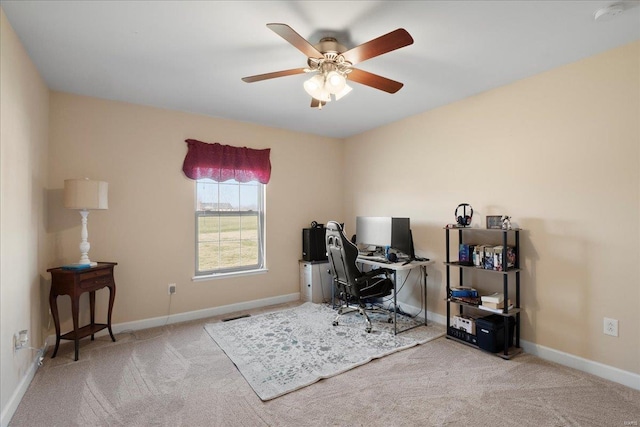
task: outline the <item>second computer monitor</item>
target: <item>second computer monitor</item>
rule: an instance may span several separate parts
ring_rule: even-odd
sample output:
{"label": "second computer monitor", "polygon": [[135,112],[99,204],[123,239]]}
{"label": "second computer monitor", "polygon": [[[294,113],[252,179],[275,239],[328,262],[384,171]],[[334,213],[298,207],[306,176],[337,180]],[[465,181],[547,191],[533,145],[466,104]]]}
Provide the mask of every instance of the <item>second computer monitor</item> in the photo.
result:
{"label": "second computer monitor", "polygon": [[368,217],[358,216],[356,219],[356,243],[361,245],[382,247],[391,246],[392,240],[392,217]]}
{"label": "second computer monitor", "polygon": [[383,217],[359,217],[356,218],[356,243],[361,245],[383,247],[390,247],[407,255],[413,258],[413,244],[409,218]]}
{"label": "second computer monitor", "polygon": [[391,247],[396,250],[408,256],[412,259],[415,257],[412,236],[410,225],[410,218],[392,218],[392,232]]}

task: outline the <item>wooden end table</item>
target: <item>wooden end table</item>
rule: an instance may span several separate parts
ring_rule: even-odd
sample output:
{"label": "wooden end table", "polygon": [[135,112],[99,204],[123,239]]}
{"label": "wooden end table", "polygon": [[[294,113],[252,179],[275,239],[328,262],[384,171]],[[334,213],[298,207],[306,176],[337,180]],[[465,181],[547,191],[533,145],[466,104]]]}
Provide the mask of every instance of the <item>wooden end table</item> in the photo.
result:
{"label": "wooden end table", "polygon": [[[116,290],[113,274],[113,268],[118,263],[108,262],[99,262],[97,266],[83,269],[67,269],[60,267],[48,269],[52,277],[49,301],[56,331],[56,341],[55,348],[51,357],[55,357],[57,353],[61,339],[75,341],[75,361],[78,361],[79,349],[79,340],[90,335],[93,342],[94,334],[103,329],[107,328],[113,342],[116,341],[111,328],[111,319]],[[71,301],[73,324],[73,331],[61,335],[60,322],[57,305],[57,299],[58,295],[69,295]],[[105,287],[109,288],[110,293],[107,320],[107,324],[95,323],[95,291]],[[90,324],[79,328],[78,322],[80,295],[86,292],[90,292]]]}

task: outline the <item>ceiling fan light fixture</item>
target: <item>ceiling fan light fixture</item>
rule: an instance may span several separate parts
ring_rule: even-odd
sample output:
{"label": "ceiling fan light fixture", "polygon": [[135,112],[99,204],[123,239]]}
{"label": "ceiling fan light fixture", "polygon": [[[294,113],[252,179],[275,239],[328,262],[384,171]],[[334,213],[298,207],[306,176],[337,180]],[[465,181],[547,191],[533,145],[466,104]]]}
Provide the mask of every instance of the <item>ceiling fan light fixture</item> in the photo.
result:
{"label": "ceiling fan light fixture", "polygon": [[336,102],[337,101],[339,100],[353,90],[352,89],[352,88],[346,84],[346,81],[343,88],[340,92],[334,94]]}
{"label": "ceiling fan light fixture", "polygon": [[306,92],[312,97],[320,101],[327,102],[331,100],[329,91],[325,87],[325,81],[324,76],[320,74],[316,74],[316,75],[304,82],[303,86]]}
{"label": "ceiling fan light fixture", "polygon": [[325,84],[325,88],[332,94],[336,94],[341,92],[344,88],[346,84],[346,80],[343,75],[336,71],[331,71],[326,75]]}
{"label": "ceiling fan light fixture", "polygon": [[330,102],[331,100],[331,95],[326,89],[322,88],[316,95],[317,96],[312,96],[316,99],[317,99],[322,102]]}
{"label": "ceiling fan light fixture", "polygon": [[321,75],[317,74],[312,77],[304,82],[303,86],[305,90],[308,94],[312,96],[316,93],[323,89],[324,84],[324,80]]}

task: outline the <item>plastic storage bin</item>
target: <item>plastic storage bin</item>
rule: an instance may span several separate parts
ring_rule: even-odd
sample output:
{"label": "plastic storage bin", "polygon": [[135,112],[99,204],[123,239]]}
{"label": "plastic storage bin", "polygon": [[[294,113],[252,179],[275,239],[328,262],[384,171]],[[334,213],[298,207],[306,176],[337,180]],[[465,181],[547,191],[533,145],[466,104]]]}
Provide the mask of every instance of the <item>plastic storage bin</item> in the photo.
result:
{"label": "plastic storage bin", "polygon": [[[485,317],[476,319],[476,331],[477,341],[479,348],[492,353],[496,353],[502,351],[504,346],[504,321],[505,317],[496,314]],[[508,343],[508,347],[513,346],[513,340],[515,323],[515,319],[512,317],[506,317],[509,326]]]}

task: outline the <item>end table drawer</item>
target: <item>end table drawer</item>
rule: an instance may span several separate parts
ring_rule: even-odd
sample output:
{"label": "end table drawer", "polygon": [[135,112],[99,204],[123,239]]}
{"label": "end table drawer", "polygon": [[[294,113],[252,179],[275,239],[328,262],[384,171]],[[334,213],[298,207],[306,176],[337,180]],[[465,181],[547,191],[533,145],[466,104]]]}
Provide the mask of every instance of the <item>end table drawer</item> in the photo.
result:
{"label": "end table drawer", "polygon": [[92,271],[79,274],[79,278],[81,282],[87,280],[96,278],[102,276],[110,276],[112,272],[108,269],[99,269],[101,270]]}
{"label": "end table drawer", "polygon": [[97,287],[103,287],[108,285],[112,283],[112,277],[111,270],[106,269],[80,274],[80,282],[79,284],[80,288],[87,289]]}

